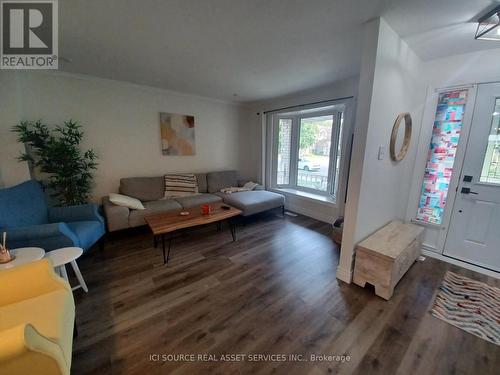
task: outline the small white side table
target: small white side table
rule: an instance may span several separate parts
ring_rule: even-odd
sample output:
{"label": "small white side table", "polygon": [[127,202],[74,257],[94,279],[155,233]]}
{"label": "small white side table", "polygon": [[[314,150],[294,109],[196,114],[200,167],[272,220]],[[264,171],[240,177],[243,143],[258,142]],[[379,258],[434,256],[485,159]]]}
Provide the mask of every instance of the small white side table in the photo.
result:
{"label": "small white side table", "polygon": [[80,257],[83,253],[82,249],[78,247],[66,247],[48,252],[47,251],[46,257],[51,259],[53,265],[56,271],[62,277],[69,282],[65,266],[66,264],[71,263],[71,265],[79,282],[78,286],[72,288],[73,291],[81,287],[85,292],[88,292],[88,288],[85,282],[77,264],[76,259]]}
{"label": "small white side table", "polygon": [[44,256],[45,252],[42,248],[34,247],[27,247],[23,248],[19,248],[10,250],[10,253],[15,256],[15,259],[7,263],[0,264],[0,270],[13,268],[33,261],[41,260]]}

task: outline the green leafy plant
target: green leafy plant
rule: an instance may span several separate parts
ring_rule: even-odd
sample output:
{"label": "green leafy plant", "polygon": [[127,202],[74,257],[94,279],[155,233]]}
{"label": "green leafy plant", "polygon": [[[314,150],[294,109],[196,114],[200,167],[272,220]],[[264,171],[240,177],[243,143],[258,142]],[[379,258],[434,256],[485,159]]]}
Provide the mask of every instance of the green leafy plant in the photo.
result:
{"label": "green leafy plant", "polygon": [[92,171],[98,166],[96,153],[91,149],[84,151],[80,150],[80,143],[84,134],[79,124],[73,120],[65,121],[63,125],[58,125],[51,129],[39,119],[38,121],[22,121],[13,127],[12,131],[17,134],[17,141],[26,145],[27,151],[19,156],[17,160],[32,163],[32,168],[38,168],[40,172],[47,175],[46,185],[51,192],[51,196],[57,199],[62,206],[76,205],[86,203],[91,190],[93,180]]}

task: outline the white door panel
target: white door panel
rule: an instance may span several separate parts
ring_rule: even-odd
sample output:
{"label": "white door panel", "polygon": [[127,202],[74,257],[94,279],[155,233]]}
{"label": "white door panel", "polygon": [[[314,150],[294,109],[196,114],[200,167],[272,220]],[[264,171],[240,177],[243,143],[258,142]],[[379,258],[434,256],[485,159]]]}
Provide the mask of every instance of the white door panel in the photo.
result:
{"label": "white door panel", "polygon": [[445,255],[459,259],[500,272],[500,83],[479,85],[465,157],[452,213],[451,221],[444,249]]}

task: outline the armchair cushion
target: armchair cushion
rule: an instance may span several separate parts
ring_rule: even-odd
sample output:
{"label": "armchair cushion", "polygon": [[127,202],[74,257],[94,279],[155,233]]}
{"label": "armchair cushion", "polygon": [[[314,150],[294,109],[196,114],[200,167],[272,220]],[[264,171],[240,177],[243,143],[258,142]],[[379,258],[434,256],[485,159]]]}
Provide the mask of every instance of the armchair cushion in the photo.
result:
{"label": "armchair cushion", "polygon": [[41,185],[36,180],[30,180],[9,188],[0,189],[0,229],[7,229],[25,226],[44,224],[48,222],[48,216],[45,198]]}
{"label": "armchair cushion", "polygon": [[50,224],[45,224],[22,227],[14,228],[8,230],[7,243],[10,248],[26,247],[31,246],[44,248],[46,251],[67,246],[79,246],[79,240],[77,236],[66,223],[52,223]]}
{"label": "armchair cushion", "polygon": [[73,222],[68,222],[67,225],[71,230],[78,238],[79,247],[83,248],[85,250],[89,249],[92,245],[98,241],[104,233],[104,226],[101,222],[97,221],[75,221]]}
{"label": "armchair cushion", "polygon": [[71,292],[69,284],[56,275],[52,265],[48,259],[42,259],[42,260],[25,264],[11,269],[0,271],[0,308],[6,305],[12,304],[44,294],[60,290],[64,290]]}

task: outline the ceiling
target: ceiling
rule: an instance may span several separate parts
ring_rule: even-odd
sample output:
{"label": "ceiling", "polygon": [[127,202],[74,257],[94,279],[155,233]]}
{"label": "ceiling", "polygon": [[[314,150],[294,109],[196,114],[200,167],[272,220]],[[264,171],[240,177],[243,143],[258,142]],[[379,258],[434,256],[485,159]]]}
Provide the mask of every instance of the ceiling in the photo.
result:
{"label": "ceiling", "polygon": [[361,30],[363,22],[382,15],[388,22],[412,47],[423,60],[481,49],[500,48],[500,43],[472,40],[476,24],[469,22],[495,1],[491,0],[241,0],[59,0],[60,55],[64,57],[60,64],[61,70],[164,88],[181,92],[240,102],[247,102],[272,98],[324,85],[359,74],[361,50]]}

